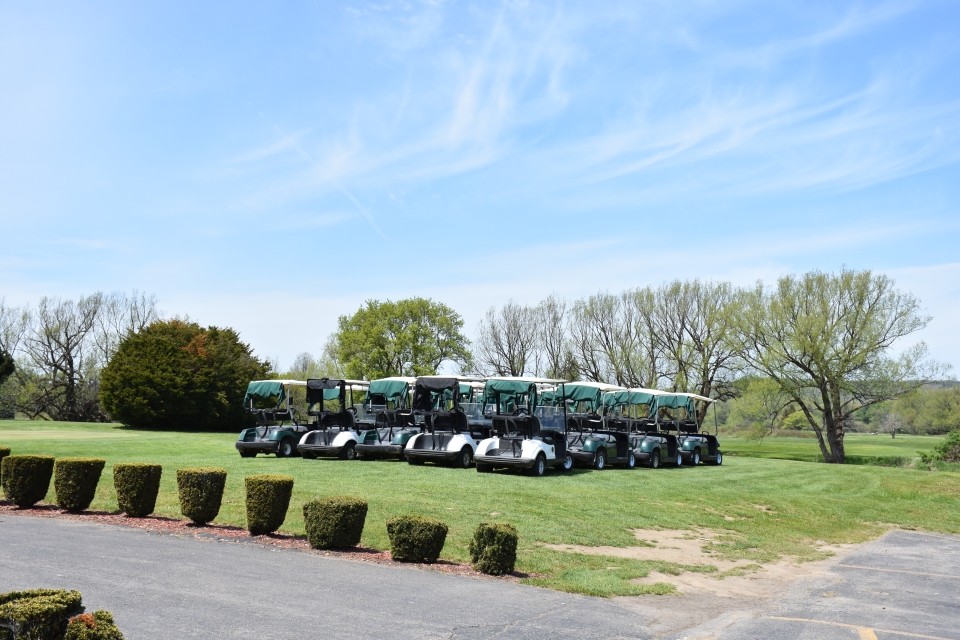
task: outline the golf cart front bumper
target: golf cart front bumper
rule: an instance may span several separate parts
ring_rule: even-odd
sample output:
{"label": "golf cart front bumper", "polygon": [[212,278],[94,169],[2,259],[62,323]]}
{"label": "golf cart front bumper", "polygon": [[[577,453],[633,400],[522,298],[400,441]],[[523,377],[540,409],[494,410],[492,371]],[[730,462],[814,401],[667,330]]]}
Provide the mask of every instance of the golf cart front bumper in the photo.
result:
{"label": "golf cart front bumper", "polygon": [[477,455],[474,459],[477,464],[487,465],[491,467],[501,467],[527,469],[531,468],[535,464],[536,460],[510,456],[499,456]]}
{"label": "golf cart front bumper", "polygon": [[596,460],[596,451],[568,450],[567,453],[569,453],[576,463],[578,462],[590,464],[594,464]]}
{"label": "golf cart front bumper", "polygon": [[254,451],[258,453],[277,453],[279,446],[279,441],[237,441],[235,444],[236,449],[241,452],[250,451]]}
{"label": "golf cart front bumper", "polygon": [[459,451],[407,448],[405,452],[406,458],[420,458],[431,461],[454,461],[460,453]]}
{"label": "golf cart front bumper", "polygon": [[377,444],[373,445],[369,444],[356,444],[355,448],[358,454],[387,455],[399,456],[403,454],[404,450],[404,445],[392,444]]}
{"label": "golf cart front bumper", "polygon": [[319,457],[332,457],[339,456],[344,447],[343,446],[321,445],[309,444],[311,445],[304,445],[300,444],[297,448],[299,452],[304,452],[304,451]]}
{"label": "golf cart front bumper", "polygon": [[695,451],[693,450],[680,450],[680,454],[683,461],[692,461]]}
{"label": "golf cart front bumper", "polygon": [[642,463],[646,463],[650,461],[652,457],[652,452],[647,452],[634,449],[634,454],[637,461]]}

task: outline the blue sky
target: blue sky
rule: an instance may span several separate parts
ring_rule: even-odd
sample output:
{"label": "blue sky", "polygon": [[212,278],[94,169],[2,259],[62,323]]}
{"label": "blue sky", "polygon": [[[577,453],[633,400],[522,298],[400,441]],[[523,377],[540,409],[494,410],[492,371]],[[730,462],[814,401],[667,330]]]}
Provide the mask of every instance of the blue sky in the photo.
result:
{"label": "blue sky", "polygon": [[681,278],[727,279],[741,285],[791,272],[848,267],[886,272],[919,297],[934,320],[922,335],[934,356],[960,368],[960,6],[955,2],[588,2],[176,3],[0,3],[0,294],[11,304],[35,303],[43,295],[72,297],[98,290],[140,290],[157,294],[164,312],[237,328],[258,353],[288,363],[299,350],[319,353],[339,314],[351,313],[366,299],[421,295],[444,301],[463,314],[469,334],[486,309],[508,299],[534,303],[553,291],[569,298]]}

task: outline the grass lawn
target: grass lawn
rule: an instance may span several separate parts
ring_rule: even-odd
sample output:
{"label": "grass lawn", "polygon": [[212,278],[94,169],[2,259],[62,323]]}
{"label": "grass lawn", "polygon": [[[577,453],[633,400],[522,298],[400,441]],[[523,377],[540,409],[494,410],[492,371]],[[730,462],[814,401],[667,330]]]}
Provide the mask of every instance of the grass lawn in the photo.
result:
{"label": "grass lawn", "polygon": [[[851,464],[881,464],[899,459],[909,459],[917,457],[919,451],[930,452],[944,438],[935,436],[898,435],[895,439],[887,435],[871,435],[847,434],[844,439],[845,451]],[[760,443],[754,442],[741,438],[729,438],[722,438],[722,450],[729,455],[819,462],[823,460],[816,438],[782,437],[766,438]]]}
{"label": "grass lawn", "polygon": [[[165,466],[157,513],[180,518],[174,469],[198,466],[221,466],[228,470],[227,491],[217,523],[245,525],[243,476],[259,473],[282,473],[296,477],[292,503],[283,530],[303,535],[302,504],[314,497],[349,494],[368,500],[370,507],[361,544],[381,549],[390,547],[383,521],[392,515],[421,514],[444,520],[451,528],[442,557],[458,561],[468,560],[468,543],[477,524],[485,520],[515,523],[521,536],[518,570],[546,576],[528,579],[529,583],[567,591],[606,596],[670,591],[671,587],[632,584],[652,569],[671,574],[704,568],[552,551],[541,543],[624,546],[639,544],[630,531],[641,528],[706,528],[724,533],[712,547],[718,558],[769,562],[783,556],[816,559],[818,544],[861,542],[881,535],[887,524],[960,534],[960,474],[864,465],[836,466],[741,455],[727,457],[722,467],[579,471],[567,475],[552,472],[540,479],[503,472],[484,474],[429,465],[418,467],[392,461],[354,461],[260,458],[241,459],[234,448],[234,434],[146,432],[109,425],[0,421],[0,445],[11,446],[13,453],[104,457],[108,462],[92,509],[116,510],[111,471],[113,463],[125,461],[155,462]],[[903,455],[924,447],[915,439],[851,437],[851,454],[862,438],[864,451]],[[815,441],[780,443],[782,438],[766,440],[756,449],[765,455],[779,446],[794,451],[816,450]],[[723,449],[753,455],[750,443],[721,439]]]}

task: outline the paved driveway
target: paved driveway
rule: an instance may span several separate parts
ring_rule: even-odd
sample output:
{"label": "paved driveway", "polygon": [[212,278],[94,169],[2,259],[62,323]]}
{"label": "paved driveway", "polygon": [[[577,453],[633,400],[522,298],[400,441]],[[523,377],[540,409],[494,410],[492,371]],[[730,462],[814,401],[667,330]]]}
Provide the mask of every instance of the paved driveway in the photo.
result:
{"label": "paved driveway", "polygon": [[0,521],[0,591],[42,587],[75,588],[82,592],[86,609],[110,609],[128,640],[203,638],[299,639],[304,638],[650,638],[635,615],[611,601],[570,595],[499,581],[453,576],[430,571],[345,560],[299,551],[264,548],[247,544],[208,542],[78,521],[11,516]]}
{"label": "paved driveway", "polygon": [[[128,640],[182,638],[561,638],[652,638],[656,611],[664,604],[677,613],[697,608],[697,596],[647,597],[635,603],[576,596],[499,581],[460,577],[421,570],[345,560],[317,554],[242,544],[211,542],[77,521],[13,516],[0,519],[0,592],[23,588],[56,587],[80,589],[88,610],[103,608],[113,611]],[[839,561],[825,577],[797,583],[785,596],[757,607],[731,606],[712,619],[669,638],[736,640],[760,638],[890,640],[897,638],[960,639],[960,537],[893,531]]]}
{"label": "paved driveway", "polygon": [[761,638],[844,640],[887,640],[915,638],[960,640],[960,537],[901,531],[892,531],[880,539],[841,559],[824,578],[798,583],[771,610],[751,619],[737,619],[735,615],[712,621],[673,637],[690,639],[743,640]]}

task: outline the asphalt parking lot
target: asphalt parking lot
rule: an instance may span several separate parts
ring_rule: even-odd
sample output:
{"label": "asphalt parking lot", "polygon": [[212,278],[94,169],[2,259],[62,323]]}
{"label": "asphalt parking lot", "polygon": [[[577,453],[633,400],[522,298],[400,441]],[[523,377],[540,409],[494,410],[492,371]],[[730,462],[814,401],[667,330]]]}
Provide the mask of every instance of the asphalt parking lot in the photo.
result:
{"label": "asphalt parking lot", "polygon": [[960,537],[904,531],[891,531],[880,539],[839,560],[824,577],[808,582],[797,583],[787,594],[776,602],[773,610],[749,619],[727,619],[728,626],[721,626],[714,621],[686,631],[673,637],[691,639],[741,640],[766,638],[838,640],[842,639],[883,640],[901,638],[960,639]]}
{"label": "asphalt parking lot", "polygon": [[[503,581],[469,578],[422,570],[325,557],[320,554],[223,542],[211,542],[72,520],[8,516],[0,520],[0,591],[42,587],[79,588],[89,609],[104,608],[113,612],[128,640],[181,637],[276,638],[658,638],[645,614],[667,601],[648,596],[638,608],[623,602],[564,594]],[[823,577],[795,583],[787,592],[758,608],[731,609],[669,638],[732,640],[770,638],[806,640],[922,638],[960,640],[960,537],[895,531],[841,559]],[[671,610],[697,607],[696,595],[670,596]]]}

